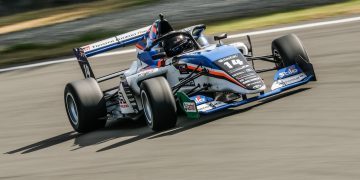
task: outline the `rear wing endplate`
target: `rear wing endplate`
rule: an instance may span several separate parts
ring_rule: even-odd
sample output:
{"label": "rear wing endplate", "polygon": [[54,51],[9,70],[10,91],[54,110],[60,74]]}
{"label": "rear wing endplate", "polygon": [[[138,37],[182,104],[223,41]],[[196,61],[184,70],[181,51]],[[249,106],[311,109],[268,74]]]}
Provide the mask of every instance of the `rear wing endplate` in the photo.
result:
{"label": "rear wing endplate", "polygon": [[[85,78],[92,78],[96,79],[88,60],[88,58],[104,52],[109,51],[114,49],[128,46],[136,43],[144,38],[144,36],[151,26],[147,26],[142,28],[122,34],[93,43],[88,45],[83,46],[79,48],[74,48],[73,50]],[[111,75],[115,76],[115,75],[120,73],[120,71],[99,78],[100,82],[108,79],[108,77],[112,77]]]}

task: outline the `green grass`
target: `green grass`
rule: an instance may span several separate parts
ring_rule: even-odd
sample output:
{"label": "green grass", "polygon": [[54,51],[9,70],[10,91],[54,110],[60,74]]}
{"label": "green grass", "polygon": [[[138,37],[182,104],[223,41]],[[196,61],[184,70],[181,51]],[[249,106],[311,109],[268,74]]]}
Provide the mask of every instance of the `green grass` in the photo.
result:
{"label": "green grass", "polygon": [[[257,17],[241,19],[235,19],[208,24],[207,33],[212,34],[222,32],[227,32],[243,30],[264,27],[278,24],[282,24],[327,17],[339,15],[354,14],[360,14],[360,0],[352,0],[347,2],[300,10],[296,10],[289,12],[276,13],[269,15]],[[96,34],[92,33],[86,34],[74,40],[50,44],[19,44],[0,50],[0,66],[7,66],[15,64],[24,63],[58,57],[70,55],[72,54],[72,48],[79,47],[97,40],[113,36],[122,32],[101,32]]]}

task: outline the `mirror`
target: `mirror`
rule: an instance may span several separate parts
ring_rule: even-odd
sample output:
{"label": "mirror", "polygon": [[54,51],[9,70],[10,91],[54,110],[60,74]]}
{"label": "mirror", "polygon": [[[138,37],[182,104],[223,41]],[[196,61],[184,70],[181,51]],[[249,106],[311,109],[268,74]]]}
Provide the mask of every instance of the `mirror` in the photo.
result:
{"label": "mirror", "polygon": [[152,55],[152,59],[154,60],[164,58],[166,57],[166,53],[164,52],[159,52],[159,53]]}
{"label": "mirror", "polygon": [[227,38],[227,33],[223,33],[223,34],[216,36],[214,36],[214,40],[216,41],[220,41],[219,40]]}

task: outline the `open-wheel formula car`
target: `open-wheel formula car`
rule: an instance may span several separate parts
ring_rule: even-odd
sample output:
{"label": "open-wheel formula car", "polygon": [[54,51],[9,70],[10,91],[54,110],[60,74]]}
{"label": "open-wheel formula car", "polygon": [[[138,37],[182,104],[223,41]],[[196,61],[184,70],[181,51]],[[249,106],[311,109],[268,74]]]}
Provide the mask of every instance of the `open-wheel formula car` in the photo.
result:
{"label": "open-wheel formula car", "polygon": [[[202,115],[214,113],[224,109],[235,107],[275,95],[284,91],[316,80],[314,69],[304,48],[298,37],[292,34],[275,39],[271,45],[272,55],[254,57],[252,51],[253,47],[249,36],[247,43],[237,42],[230,44],[224,44],[221,40],[227,37],[226,33],[210,38],[204,35],[205,25],[196,25],[175,31],[161,14],[159,19],[153,25],[113,37],[88,45],[74,49],[74,52],[85,78],[66,84],[64,96],[66,110],[71,124],[76,131],[82,133],[91,131],[105,126],[107,120],[129,118],[135,120],[144,119],[152,130],[159,131],[175,127],[177,122],[177,111],[183,111],[189,119],[197,119]],[[138,49],[137,54],[138,59],[131,64],[130,68],[96,78],[87,58],[113,49],[133,45],[135,44]],[[275,71],[274,78],[270,91],[266,91],[266,86],[259,74],[267,71]],[[100,89],[99,83],[115,78],[119,78],[119,83],[113,88],[104,90]],[[264,69],[254,69],[254,60],[261,60],[274,63],[275,67]],[[251,98],[247,96],[253,94]]]}

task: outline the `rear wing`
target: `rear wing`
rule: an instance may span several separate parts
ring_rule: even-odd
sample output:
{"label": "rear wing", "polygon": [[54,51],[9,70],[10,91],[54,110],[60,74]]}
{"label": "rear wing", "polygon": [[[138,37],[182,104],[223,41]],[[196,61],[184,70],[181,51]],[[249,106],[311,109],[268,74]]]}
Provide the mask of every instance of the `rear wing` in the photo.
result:
{"label": "rear wing", "polygon": [[83,46],[79,48],[74,48],[73,50],[85,78],[93,78],[100,82],[113,78],[119,75],[122,71],[116,72],[99,78],[95,78],[95,76],[89,63],[88,58],[104,52],[109,51],[114,49],[128,46],[136,43],[144,38],[144,36],[151,26],[147,26],[136,30],[106,39],[87,45]]}

